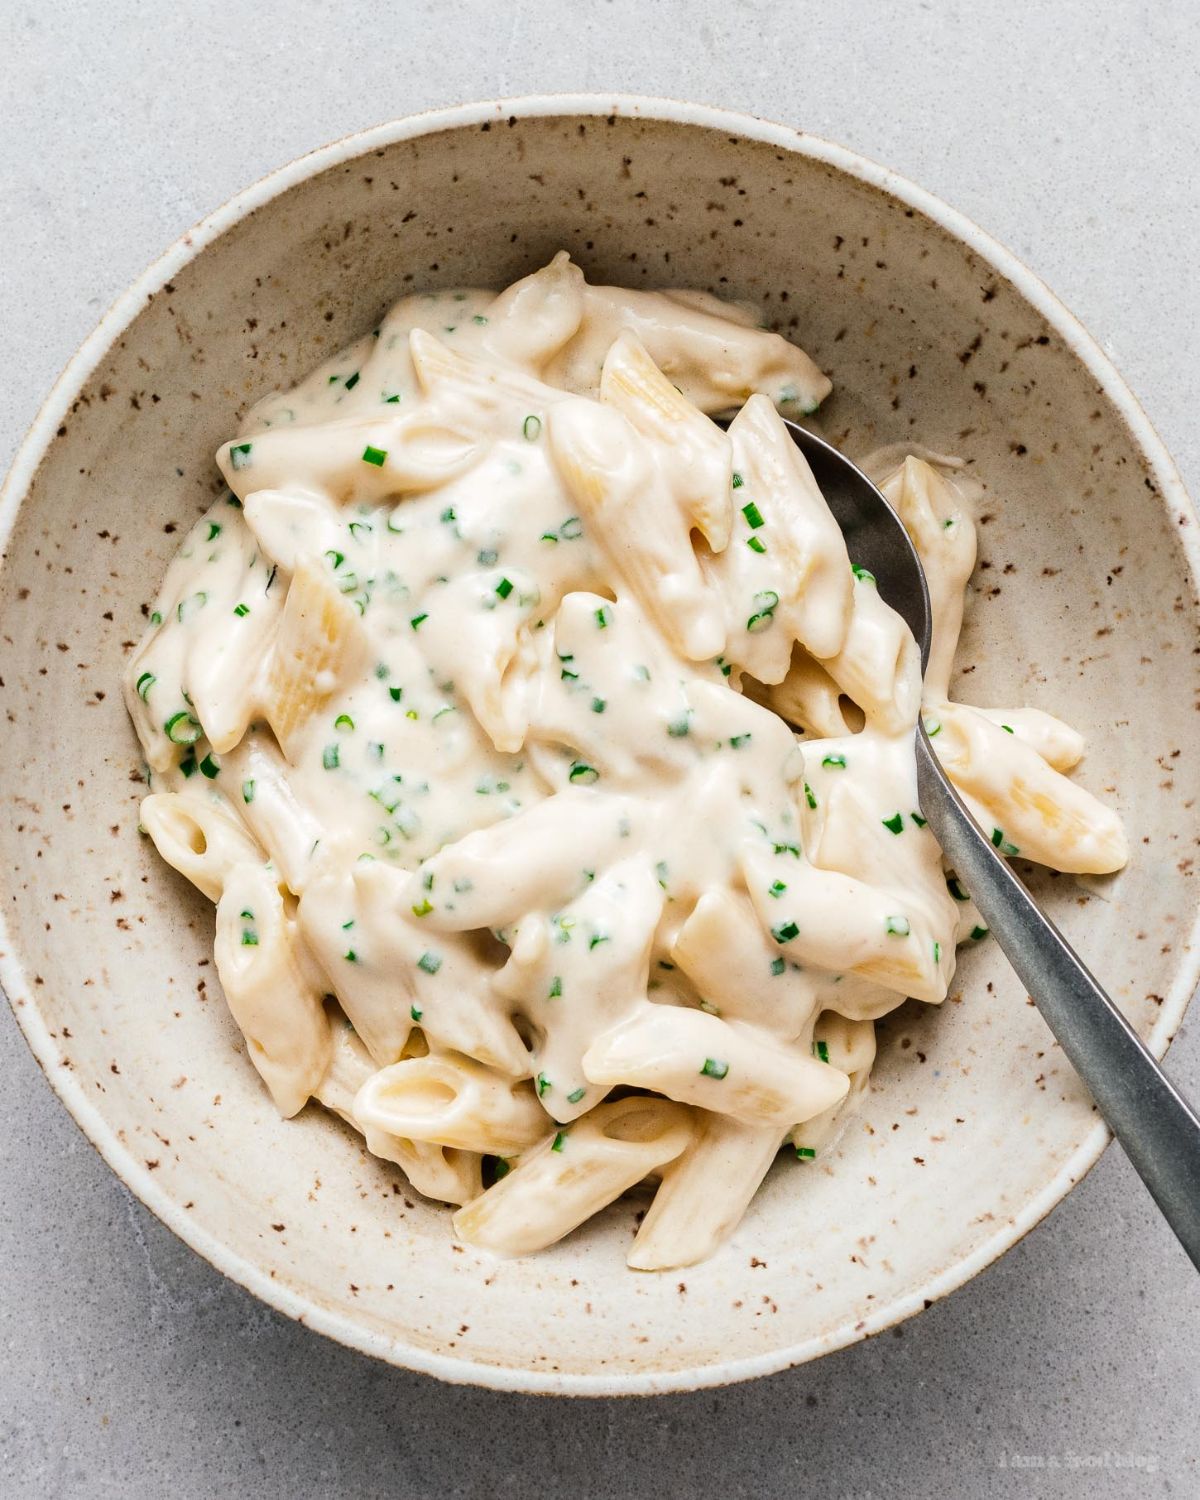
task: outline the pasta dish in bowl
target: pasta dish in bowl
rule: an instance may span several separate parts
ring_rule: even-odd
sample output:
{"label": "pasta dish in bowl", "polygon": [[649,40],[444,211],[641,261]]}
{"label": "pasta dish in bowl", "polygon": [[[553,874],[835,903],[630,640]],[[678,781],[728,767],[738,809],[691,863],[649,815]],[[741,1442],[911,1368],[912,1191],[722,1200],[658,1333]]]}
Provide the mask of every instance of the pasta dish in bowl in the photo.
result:
{"label": "pasta dish in bowl", "polygon": [[[782,1369],[875,1333],[958,1288],[1034,1226],[1098,1158],[1107,1137],[1091,1103],[919,820],[909,735],[920,713],[960,793],[1158,1055],[1174,1035],[1196,980],[1194,851],[1185,811],[1200,795],[1195,519],[1169,458],[1106,357],[1021,263],[949,208],[851,153],[777,125],[664,101],[570,98],[489,103],[395,122],[295,162],[210,216],[129,290],[72,361],[21,449],[0,499],[0,652],[9,817],[0,820],[0,982],[48,1080],[122,1181],[197,1252],[269,1305],[354,1348],[439,1378],[517,1390],[612,1394],[691,1389]],[[912,647],[815,492],[788,424],[814,425],[884,486],[921,550],[933,594],[936,642],[923,698]]]}
{"label": "pasta dish in bowl", "polygon": [[[467,1243],[513,1256],[543,1249],[653,1173],[661,1179],[628,1255],[636,1269],[677,1269],[710,1255],[738,1223],[781,1144],[811,1161],[865,1087],[875,1052],[874,1021],[910,997],[940,1004],[953,977],[956,945],[986,932],[917,809],[912,733],[919,710],[952,777],[1002,851],[1082,874],[1115,872],[1128,857],[1120,819],[1065,775],[1084,752],[1077,733],[1037,708],[977,710],[949,701],[949,677],[977,541],[962,466],[906,455],[880,479],[920,550],[935,607],[935,637],[923,688],[913,636],[853,559],[779,413],[815,414],[831,385],[801,350],[709,294],[591,287],[563,252],[505,291],[413,294],[290,391],[261,400],[218,456],[229,489],[187,534],[125,673],[125,694],[150,770],[140,821],[164,857],[216,903],[216,968],[249,1055],[285,1117],[315,1098],[362,1131],[369,1151],[400,1166],[419,1193],[460,1206],[453,1227]],[[705,415],[741,407],[725,432]]]}

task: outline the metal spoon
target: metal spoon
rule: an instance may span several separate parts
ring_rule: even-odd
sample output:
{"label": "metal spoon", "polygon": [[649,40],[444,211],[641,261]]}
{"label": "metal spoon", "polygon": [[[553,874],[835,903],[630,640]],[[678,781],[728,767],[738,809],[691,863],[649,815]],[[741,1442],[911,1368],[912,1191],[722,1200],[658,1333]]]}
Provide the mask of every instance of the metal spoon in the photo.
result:
{"label": "metal spoon", "polygon": [[[1107,993],[1094,978],[975,821],[941,767],[922,722],[918,719],[915,741],[918,794],[921,812],[1015,971],[1198,1270],[1200,1266],[1200,1120],[1170,1082]],[[923,567],[901,520],[883,495],[850,461],[822,439],[788,421],[789,432],[805,456],[857,564],[870,570],[885,601],[905,619],[921,649],[922,671],[927,664],[931,640],[931,610]]]}

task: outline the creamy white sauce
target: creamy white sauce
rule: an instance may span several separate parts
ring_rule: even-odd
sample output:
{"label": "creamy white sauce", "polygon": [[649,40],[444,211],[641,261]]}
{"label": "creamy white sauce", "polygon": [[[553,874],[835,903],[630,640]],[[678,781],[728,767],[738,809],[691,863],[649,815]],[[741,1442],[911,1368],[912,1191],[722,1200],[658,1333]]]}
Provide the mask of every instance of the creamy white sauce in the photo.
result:
{"label": "creamy white sauce", "polygon": [[[497,1121],[493,1153],[513,1156],[512,1120],[546,1119],[547,1138],[496,1194],[519,1205],[566,1152],[558,1125],[585,1117],[617,1084],[645,1089],[779,1138],[808,1119],[825,1126],[869,1065],[854,1038],[907,996],[940,1002],[953,975],[955,943],[978,919],[946,881],[939,849],[918,814],[911,736],[922,693],[912,637],[852,564],[807,468],[775,414],[813,411],[829,385],[802,352],[708,297],[590,288],[564,257],[504,293],[450,292],[405,298],[376,330],[252,412],[218,457],[232,492],[192,528],[162,586],[151,629],[127,671],[127,696],[152,773],[150,830],[166,857],[217,892],[243,862],[269,862],[284,895],[277,927],[310,991],[334,994],[362,1040],[362,1126],[440,1151],[488,1150],[487,1122],[452,1129],[424,1095],[458,1061],[464,1091]],[[967,489],[913,459],[886,481],[930,569],[938,628],[928,718],[941,712],[974,546]],[[1079,758],[1071,732],[1046,715],[945,707],[960,761],[970,732],[1006,739],[984,775],[963,772],[984,819],[1005,799],[1010,750],[1048,807],[1060,781],[1101,820],[1083,842],[1095,869],[1124,858],[1119,823],[1055,770]],[[297,635],[302,571],[331,639],[303,647],[304,706],[280,689]],[[288,1100],[322,1092],[329,1048],[315,1042],[289,1072]],[[218,910],[226,942],[260,944],[254,912]],[[458,1227],[499,1248],[514,1242],[477,1212]],[[849,1018],[834,1058],[823,1039],[822,1013]],[[699,415],[748,403],[726,435]],[[680,1136],[678,1112],[663,1126],[649,1171]],[[676,1186],[703,1154],[699,1144],[675,1159]],[[839,704],[853,698],[866,721],[852,734]],[[800,739],[771,705],[821,732]],[[579,1147],[613,1154],[598,1125]],[[504,1082],[499,1094],[480,1085],[480,1063]],[[403,1059],[427,1052],[441,1060],[421,1071]],[[663,1264],[694,1253],[676,1243]]]}

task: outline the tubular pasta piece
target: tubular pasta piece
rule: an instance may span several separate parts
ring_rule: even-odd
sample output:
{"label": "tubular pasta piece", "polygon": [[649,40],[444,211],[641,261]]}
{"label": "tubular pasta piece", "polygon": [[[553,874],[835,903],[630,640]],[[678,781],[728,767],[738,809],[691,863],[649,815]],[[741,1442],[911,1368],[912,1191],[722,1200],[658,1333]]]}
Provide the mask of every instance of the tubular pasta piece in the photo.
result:
{"label": "tubular pasta piece", "polygon": [[418,411],[397,418],[384,410],[379,416],[352,416],[314,424],[281,426],[224,444],[217,452],[217,462],[229,486],[243,502],[252,491],[296,488],[319,495],[339,505],[355,500],[384,501],[390,497],[433,489],[462,474],[477,461],[482,449],[471,434],[439,419],[437,413]]}
{"label": "tubular pasta piece", "polygon": [[588,286],[584,290],[584,317],[579,332],[545,371],[549,382],[583,394],[595,394],[604,354],[624,328],[638,335],[654,362],[694,405],[709,413],[733,409],[758,391],[785,407],[790,415],[814,412],[833,387],[803,350],[768,330],[748,326],[740,309],[718,315],[712,302],[701,302],[696,294],[663,295],[614,287]]}
{"label": "tubular pasta piece", "polygon": [[265,856],[257,844],[249,837],[220,794],[186,793],[152,793],[142,800],[139,819],[163,859],[191,881],[210,901],[218,902],[232,871],[241,864],[261,864]]}
{"label": "tubular pasta piece", "polygon": [[246,1039],[248,1053],[284,1118],[296,1114],[321,1085],[332,1055],[332,1039],[320,989],[314,986],[298,953],[295,923],[286,914],[275,878],[264,865],[239,865],[230,872],[217,908],[215,962],[230,1011]]}
{"label": "tubular pasta piece", "polygon": [[[1029,707],[1006,709],[994,709],[974,707],[973,711],[1006,729],[1037,751],[1052,769],[1064,774],[1075,768],[1082,759],[1085,751],[1084,737],[1064,722],[1041,710]],[[935,705],[932,713],[936,716],[938,711]]]}
{"label": "tubular pasta piece", "polygon": [[983,827],[1003,853],[1014,853],[1063,872],[1101,874],[1119,871],[1128,860],[1128,845],[1118,816],[1085,789],[1059,774],[1028,744],[1005,731],[982,714],[961,705],[943,704],[938,711],[943,730],[931,741],[952,782],[977,806]]}
{"label": "tubular pasta piece", "polygon": [[789,1042],[807,1029],[815,1003],[814,979],[792,964],[775,973],[772,967],[780,954],[744,894],[725,889],[711,889],[704,893],[679,931],[671,951],[671,959],[692,981],[701,997],[716,1008],[722,1017],[754,1022]]}
{"label": "tubular pasta piece", "polygon": [[876,1053],[876,1039],[873,1021],[848,1019],[827,1010],[818,1017],[814,1031],[814,1045],[823,1044],[830,1064],[849,1076],[850,1086],[845,1099],[838,1105],[794,1127],[787,1138],[797,1150],[816,1151],[830,1143],[836,1131],[844,1125],[859,1103],[867,1088]]}
{"label": "tubular pasta piece", "polygon": [[592,1083],[651,1088],[672,1098],[755,1124],[778,1124],[782,1130],[799,1118],[808,1118],[840,1100],[848,1087],[845,1075],[779,1043],[778,1039],[744,1026],[729,1024],[704,1012],[648,1003],[622,1024],[596,1038],[583,1057],[584,1073]]}
{"label": "tubular pasta piece", "polygon": [[617,569],[673,648],[692,661],[715,657],[724,645],[724,633],[714,601],[708,596],[692,546],[687,525],[673,507],[645,503],[652,490],[653,469],[646,447],[629,422],[614,409],[571,398],[554,407],[549,418],[550,447],[557,467],[587,526],[594,526]]}
{"label": "tubular pasta piece", "polygon": [[661,482],[679,507],[686,525],[698,528],[715,554],[728,546],[732,513],[731,490],[732,451],[729,437],[685,398],[659,370],[634,332],[625,332],[618,337],[606,356],[600,383],[600,398],[623,414],[643,437],[662,448]]}
{"label": "tubular pasta piece", "polygon": [[855,585],[854,604],[848,635],[840,652],[820,664],[840,688],[862,709],[869,722],[886,733],[896,734],[915,725],[921,694],[920,658],[917,646],[904,620],[881,599],[873,582],[858,580]]}
{"label": "tubular pasta piece", "polygon": [[263,707],[267,719],[287,759],[294,762],[308,720],[333,692],[358,669],[365,650],[361,626],[352,604],[337,590],[323,562],[306,556],[299,559],[289,587],[275,647],[266,668]]}
{"label": "tubular pasta piece", "polygon": [[482,1153],[505,1155],[524,1152],[545,1136],[551,1125],[530,1084],[518,1084],[465,1056],[442,1053],[400,1061],[372,1075],[360,1089],[354,1104],[354,1115],[368,1127],[404,1138]]}
{"label": "tubular pasta piece", "polygon": [[290,770],[271,738],[265,735],[253,732],[223,758],[223,773],[229,777],[229,794],[244,824],[267,852],[290,891],[301,895],[308,878],[311,853],[321,836],[321,823],[297,796],[290,778]]}
{"label": "tubular pasta piece", "polygon": [[693,1265],[711,1256],[734,1232],[778,1152],[782,1133],[777,1125],[751,1125],[720,1114],[697,1111],[699,1124],[691,1143],[684,1152],[664,1169],[663,1177],[626,1259],[631,1269],[654,1271]]}
{"label": "tubular pasta piece", "polygon": [[846,718],[842,702],[842,690],[820,663],[798,647],[793,649],[791,661],[787,674],[780,682],[768,686],[759,684],[753,679],[743,679],[743,691],[809,736],[820,738],[840,737],[851,733],[852,729]]}
{"label": "tubular pasta piece", "polygon": [[315,1094],[319,1101],[364,1135],[366,1147],[375,1156],[399,1166],[415,1189],[423,1195],[446,1203],[461,1204],[478,1195],[482,1189],[481,1158],[478,1154],[400,1138],[363,1124],[354,1113],[354,1097],[376,1070],[370,1055],[350,1026],[334,1026],[333,1054],[326,1074]]}
{"label": "tubular pasta piece", "polygon": [[691,1111],[660,1099],[633,1096],[601,1105],[521,1159],[519,1165],[454,1216],[454,1229],[462,1241],[503,1256],[525,1256],[556,1242],[658,1168],[675,1159],[687,1146],[693,1130]]}
{"label": "tubular pasta piece", "polygon": [[976,531],[959,489],[928,463],[911,456],[879,487],[899,515],[916,548],[925,572],[930,598],[932,624],[931,647],[925,678],[925,697],[935,701],[946,697],[963,615],[964,590],[976,563]]}

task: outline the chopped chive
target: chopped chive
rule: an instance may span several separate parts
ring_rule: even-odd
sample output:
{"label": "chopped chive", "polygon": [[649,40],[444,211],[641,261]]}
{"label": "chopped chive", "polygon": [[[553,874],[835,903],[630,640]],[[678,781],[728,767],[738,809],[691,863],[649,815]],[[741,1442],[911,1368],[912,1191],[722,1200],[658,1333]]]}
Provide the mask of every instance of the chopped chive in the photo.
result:
{"label": "chopped chive", "polygon": [[403,694],[403,687],[391,686],[387,689],[392,702],[400,702]]}
{"label": "chopped chive", "polygon": [[456,513],[453,507],[447,507],[440,513],[440,520],[447,524],[455,522],[457,519]]}
{"label": "chopped chive", "polygon": [[919,828],[923,828],[927,826],[927,820],[918,812],[914,811],[910,813],[910,817],[914,825]]}
{"label": "chopped chive", "polygon": [[570,783],[588,785],[595,783],[598,779],[600,773],[593,767],[585,763],[577,761],[572,764],[568,774]]}
{"label": "chopped chive", "polygon": [[752,732],[745,733],[731,736],[729,742],[731,746],[736,749],[740,749],[750,742],[752,738]]}
{"label": "chopped chive", "polygon": [[935,940],[933,943],[933,960],[935,965],[939,965],[941,960],[941,946],[940,942]]}
{"label": "chopped chive", "polygon": [[252,443],[237,444],[230,448],[230,460],[231,466],[235,471],[240,470],[248,466],[251,460]]}
{"label": "chopped chive", "polygon": [[935,737],[940,732],[942,727],[940,721],[935,719],[924,721],[924,728],[926,733],[929,738]]}
{"label": "chopped chive", "polygon": [[345,560],[344,554],[334,549],[330,549],[325,552],[324,556],[330,560],[335,571],[342,566]]}
{"label": "chopped chive", "polygon": [[747,539],[746,544],[751,550],[761,555],[766,553],[767,549],[764,543],[756,536],[752,536]]}
{"label": "chopped chive", "polygon": [[419,1023],[423,1015],[423,1010],[414,1005],[410,1005],[410,1019],[415,1023]]}
{"label": "chopped chive", "polygon": [[181,710],[170,717],[164,724],[164,732],[170,741],[177,744],[192,745],[200,738],[202,727],[187,710]]}
{"label": "chopped chive", "polygon": [[347,732],[352,732],[355,727],[354,719],[346,714],[340,714],[335,718],[334,725],[335,729]]}
{"label": "chopped chive", "polygon": [[438,972],[442,964],[442,958],[435,953],[426,951],[417,962],[417,967],[428,974],[433,975]]}
{"label": "chopped chive", "polygon": [[535,441],[541,433],[542,425],[541,418],[534,413],[525,417],[522,426],[523,437],[530,442]]}
{"label": "chopped chive", "polygon": [[220,774],[220,764],[213,756],[210,751],[199,763],[199,768],[204,776],[208,779],[214,779]]}
{"label": "chopped chive", "polygon": [[555,1136],[551,1148],[553,1152],[560,1153],[562,1152],[567,1132],[559,1130]]}
{"label": "chopped chive", "polygon": [[243,801],[247,804],[254,802],[256,787],[255,779],[250,779],[243,782],[242,789]]}
{"label": "chopped chive", "polygon": [[161,625],[163,622],[163,615],[157,610],[150,615],[150,621],[152,625]]}
{"label": "chopped chive", "polygon": [[768,889],[768,893],[773,897],[777,899],[788,889],[787,884],[777,879],[772,884]]}
{"label": "chopped chive", "polygon": [[429,617],[426,611],[411,618],[410,621],[411,628],[415,631],[419,629],[420,625]]}
{"label": "chopped chive", "polygon": [[795,921],[790,921],[776,928],[771,928],[771,935],[777,943],[783,944],[791,941],[799,935],[799,929]]}
{"label": "chopped chive", "polygon": [[746,624],[746,628],[749,633],[758,633],[769,627],[773,621],[773,612],[757,612],[749,617]]}
{"label": "chopped chive", "polygon": [[603,944],[612,941],[608,934],[600,933],[594,933],[590,939],[588,946],[590,951]]}
{"label": "chopped chive", "polygon": [[241,602],[234,608],[233,613],[239,617],[245,617],[251,612],[249,606]]}
{"label": "chopped chive", "polygon": [[387,451],[367,444],[362,454],[362,461],[373,466],[382,467],[387,458]]}
{"label": "chopped chive", "polygon": [[507,599],[513,590],[513,585],[506,577],[502,577],[495,587],[495,593],[502,599]]}
{"label": "chopped chive", "polygon": [[425,917],[434,910],[434,906],[428,899],[423,897],[421,901],[412,905],[412,911],[415,916],[419,918]]}
{"label": "chopped chive", "polygon": [[397,392],[383,397],[384,404],[395,404],[401,402],[401,395]]}
{"label": "chopped chive", "polygon": [[567,1099],[568,1103],[575,1104],[581,1101],[585,1096],[586,1092],[586,1088],[581,1086],[567,1095]]}
{"label": "chopped chive", "polygon": [[551,982],[548,993],[548,998],[560,998],[562,995],[562,980],[560,976],[555,976]]}
{"label": "chopped chive", "polygon": [[177,607],[177,618],[180,624],[193,615],[200,609],[204,607],[208,601],[208,596],[206,592],[200,591],[181,601]]}
{"label": "chopped chive", "polygon": [[1019,854],[1019,848],[1007,840],[1002,829],[994,827],[991,836],[991,841],[1003,854],[1013,856]]}
{"label": "chopped chive", "polygon": [[649,671],[643,664],[638,664],[634,666],[632,674],[635,681],[648,682],[651,680]]}
{"label": "chopped chive", "polygon": [[795,1151],[797,1159],[804,1160],[810,1160],[815,1159],[816,1152],[814,1148],[801,1146],[796,1146]]}
{"label": "chopped chive", "polygon": [[559,537],[557,533],[552,531],[542,532],[539,539],[543,541],[557,544]]}
{"label": "chopped chive", "polygon": [[1001,724],[1000,726],[1003,730],[1011,735],[1016,734],[1012,727],[1006,724]]}
{"label": "chopped chive", "polygon": [[477,314],[472,317],[472,323],[479,325],[485,325],[488,323],[488,319],[485,315]]}
{"label": "chopped chive", "polygon": [[744,482],[743,476],[735,470],[732,475],[732,488],[736,489],[743,486]]}
{"label": "chopped chive", "polygon": [[803,782],[803,788],[805,797],[807,804],[810,809],[815,809],[818,805],[817,799],[810,786],[807,782]]}
{"label": "chopped chive", "polygon": [[222,528],[220,524],[215,522],[210,522],[208,535],[206,540],[211,541],[221,534]]}
{"label": "chopped chive", "polygon": [[986,926],[978,925],[971,930],[970,936],[973,940],[978,941],[986,937],[989,933],[989,929]]}
{"label": "chopped chive", "polygon": [[844,754],[831,754],[823,757],[822,762],[823,767],[833,769],[845,769],[847,764],[846,758]]}
{"label": "chopped chive", "polygon": [[258,946],[258,940],[257,934],[251,929],[243,929],[241,937],[241,944],[244,946]]}
{"label": "chopped chive", "polygon": [[799,858],[800,852],[798,845],[784,842],[782,843],[773,843],[773,851],[776,855],[785,854],[789,854],[795,858]]}
{"label": "chopped chive", "polygon": [[870,571],[857,565],[852,565],[851,571],[857,580],[872,586],[876,586],[876,578]]}
{"label": "chopped chive", "polygon": [[539,1072],[536,1077],[536,1086],[538,1097],[541,1098],[553,1087],[552,1083],[543,1072]]}
{"label": "chopped chive", "polygon": [[189,748],[181,759],[179,769],[186,779],[190,779],[195,773],[197,769],[197,765],[193,748]]}
{"label": "chopped chive", "polygon": [[772,959],[770,970],[773,977],[777,977],[784,972],[786,965],[784,959],[780,958]]}
{"label": "chopped chive", "polygon": [[752,501],[742,508],[742,513],[748,524],[753,529],[759,529],[765,524],[764,519],[756,504]]}
{"label": "chopped chive", "polygon": [[906,916],[888,916],[885,921],[885,929],[888,934],[903,937],[909,936],[911,931],[910,923]]}
{"label": "chopped chive", "polygon": [[574,681],[578,680],[579,674],[571,669],[565,667],[561,669],[560,676],[561,680],[568,681]]}
{"label": "chopped chive", "polygon": [[355,965],[360,961],[356,951],[352,949],[348,949],[343,956],[345,961]]}
{"label": "chopped chive", "polygon": [[593,712],[599,714],[604,712],[606,707],[606,700],[599,697],[593,697],[591,704],[591,708]]}
{"label": "chopped chive", "polygon": [[690,710],[685,710],[683,715],[669,722],[667,728],[670,737],[680,738],[688,736],[690,731]]}
{"label": "chopped chive", "polygon": [[663,889],[667,889],[667,882],[669,875],[669,867],[665,861],[658,861],[655,867],[655,871],[658,882]]}
{"label": "chopped chive", "polygon": [[728,1075],[729,1067],[727,1062],[712,1058],[706,1058],[700,1071],[700,1075],[722,1080]]}
{"label": "chopped chive", "polygon": [[952,897],[959,902],[966,902],[970,900],[969,894],[955,876],[947,876],[946,881],[947,887]]}
{"label": "chopped chive", "polygon": [[899,835],[903,830],[903,816],[899,811],[889,818],[881,819],[882,825],[889,829],[892,834]]}
{"label": "chopped chive", "polygon": [[324,769],[331,770],[338,768],[340,764],[340,750],[338,745],[334,743],[325,747],[322,754],[322,764]]}
{"label": "chopped chive", "polygon": [[579,517],[570,517],[559,527],[559,534],[563,539],[570,540],[577,539],[583,534],[583,523]]}
{"label": "chopped chive", "polygon": [[360,372],[356,371],[345,381],[345,390],[351,390],[356,386],[360,379]]}
{"label": "chopped chive", "polygon": [[611,620],[611,616],[607,606],[603,606],[594,612],[594,615],[598,628],[603,629],[607,628]]}
{"label": "chopped chive", "polygon": [[814,1044],[814,1050],[815,1054],[821,1062],[828,1064],[830,1060],[828,1045],[824,1039],[819,1039]]}
{"label": "chopped chive", "polygon": [[725,662],[724,658],[716,658],[716,664],[724,677],[728,678],[731,674],[732,668],[731,664]]}
{"label": "chopped chive", "polygon": [[157,679],[153,673],[147,671],[140,675],[136,684],[136,691],[138,695],[143,701],[147,701],[147,694]]}

